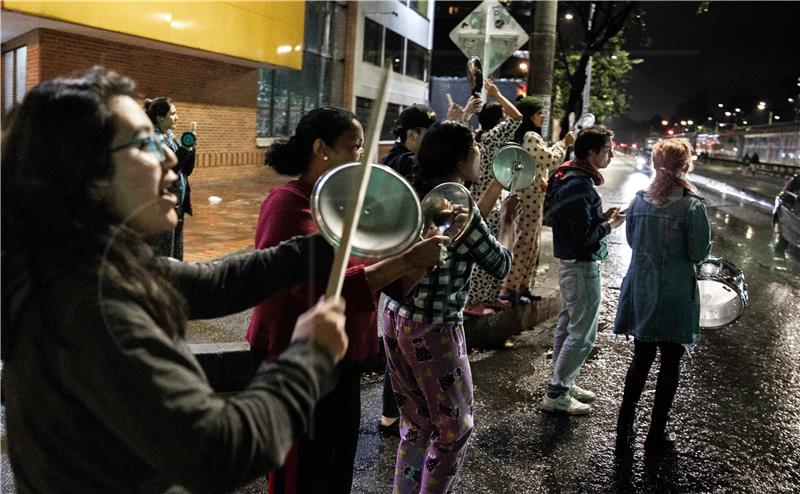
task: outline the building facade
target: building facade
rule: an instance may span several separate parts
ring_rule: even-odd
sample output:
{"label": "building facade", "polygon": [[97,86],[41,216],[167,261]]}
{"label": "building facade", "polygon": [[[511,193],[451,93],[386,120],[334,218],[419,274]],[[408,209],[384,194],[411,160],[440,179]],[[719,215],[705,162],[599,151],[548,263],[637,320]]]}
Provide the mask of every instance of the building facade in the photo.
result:
{"label": "building facade", "polygon": [[184,2],[35,2],[4,0],[2,4],[2,88],[4,116],[27,91],[41,81],[103,65],[135,79],[139,101],[158,96],[171,96],[180,116],[177,131],[188,129],[190,122],[197,122],[199,168],[261,165],[265,149],[276,138],[290,135],[302,115],[316,106],[331,105],[352,109],[366,124],[375,98],[381,66],[391,62],[396,73],[382,137],[391,141],[391,126],[400,110],[409,104],[427,102],[433,23],[433,2],[409,0],[351,2],[329,1],[198,2],[190,5]]}

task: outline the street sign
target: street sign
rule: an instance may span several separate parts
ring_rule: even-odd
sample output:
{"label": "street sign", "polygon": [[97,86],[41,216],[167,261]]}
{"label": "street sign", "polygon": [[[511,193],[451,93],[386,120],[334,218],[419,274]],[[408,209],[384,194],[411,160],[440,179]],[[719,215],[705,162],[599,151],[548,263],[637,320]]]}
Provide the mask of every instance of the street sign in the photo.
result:
{"label": "street sign", "polygon": [[504,7],[496,0],[485,0],[457,26],[450,33],[450,38],[468,58],[474,56],[480,57],[483,67],[484,75],[488,77],[508,59],[513,53],[527,42],[529,36]]}

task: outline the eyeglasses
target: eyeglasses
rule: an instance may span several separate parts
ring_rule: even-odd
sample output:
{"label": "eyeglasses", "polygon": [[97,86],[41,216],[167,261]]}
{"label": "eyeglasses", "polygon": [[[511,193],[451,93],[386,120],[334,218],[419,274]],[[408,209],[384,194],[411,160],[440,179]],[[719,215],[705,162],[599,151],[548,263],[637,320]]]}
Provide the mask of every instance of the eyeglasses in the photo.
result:
{"label": "eyeglasses", "polygon": [[130,147],[135,147],[142,151],[150,150],[159,163],[165,162],[167,156],[164,149],[165,143],[163,136],[151,134],[145,137],[136,139],[110,149],[108,154],[111,154]]}

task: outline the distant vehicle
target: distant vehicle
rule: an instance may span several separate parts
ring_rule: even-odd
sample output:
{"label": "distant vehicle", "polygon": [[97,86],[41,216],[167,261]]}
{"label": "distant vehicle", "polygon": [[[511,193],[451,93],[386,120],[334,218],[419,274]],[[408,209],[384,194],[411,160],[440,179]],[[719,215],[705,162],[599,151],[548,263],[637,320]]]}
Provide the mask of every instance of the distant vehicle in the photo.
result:
{"label": "distant vehicle", "polygon": [[637,153],[635,157],[634,170],[645,174],[649,176],[652,171],[651,154],[651,150],[647,149],[642,149]]}
{"label": "distant vehicle", "polygon": [[800,194],[800,173],[791,178],[784,188],[775,198],[775,205],[773,211],[773,221],[775,236],[775,248],[779,250],[783,250],[790,244],[800,247],[800,204],[798,204],[798,194]]}

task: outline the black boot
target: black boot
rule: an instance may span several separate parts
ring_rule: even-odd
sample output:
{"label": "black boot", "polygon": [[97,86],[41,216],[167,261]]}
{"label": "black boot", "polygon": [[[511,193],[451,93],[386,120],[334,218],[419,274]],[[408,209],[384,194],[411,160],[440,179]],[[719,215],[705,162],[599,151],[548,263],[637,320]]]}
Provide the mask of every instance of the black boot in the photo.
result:
{"label": "black boot", "polygon": [[646,453],[653,454],[658,454],[674,450],[676,445],[676,435],[668,430],[658,435],[649,434],[644,444]]}
{"label": "black boot", "polygon": [[616,430],[616,434],[615,453],[618,455],[623,455],[627,454],[633,450],[635,439],[634,416],[621,413],[618,419]]}

